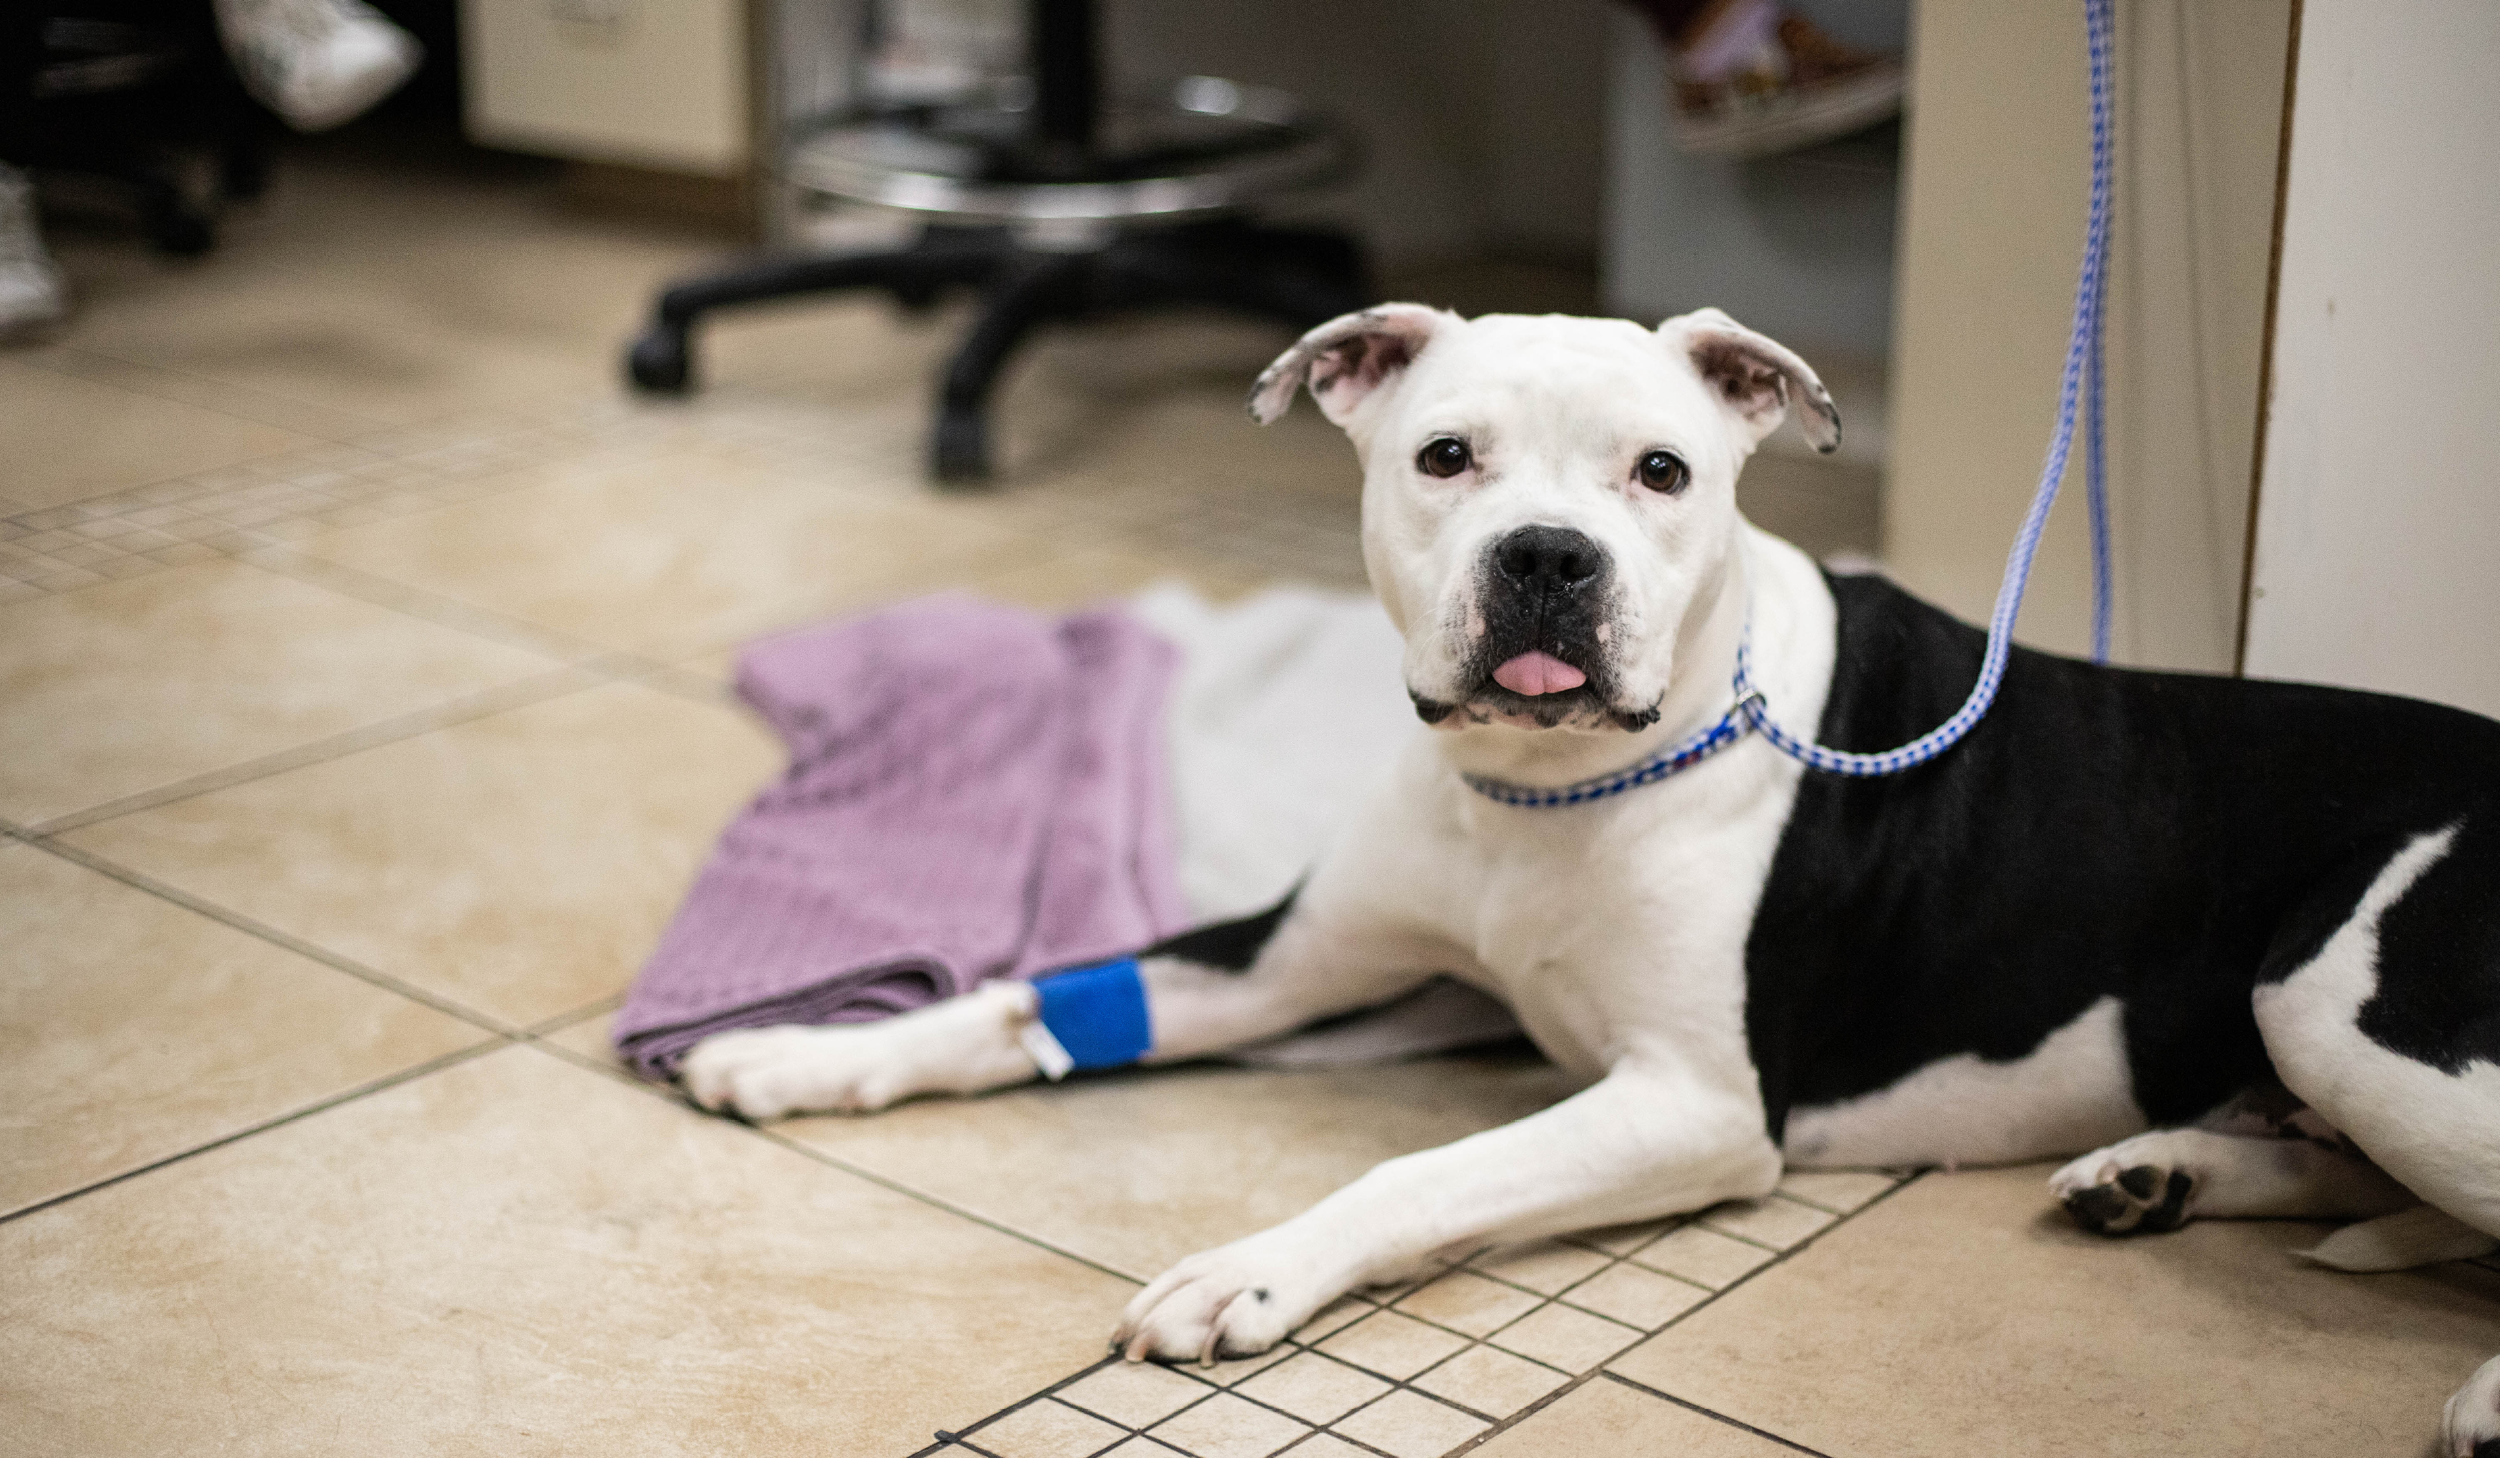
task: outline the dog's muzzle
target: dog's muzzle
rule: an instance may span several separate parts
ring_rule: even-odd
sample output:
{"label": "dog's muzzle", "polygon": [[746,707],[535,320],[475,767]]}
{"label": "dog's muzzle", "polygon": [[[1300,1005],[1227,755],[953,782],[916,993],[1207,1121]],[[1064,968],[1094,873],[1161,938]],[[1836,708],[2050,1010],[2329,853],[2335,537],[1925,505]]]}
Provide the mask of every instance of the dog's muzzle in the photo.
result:
{"label": "dog's muzzle", "polygon": [[1417,697],[1418,713],[1428,722],[1440,722],[1464,707],[1472,718],[1553,727],[1573,718],[1595,718],[1629,728],[1654,721],[1655,711],[1626,711],[1615,706],[1604,628],[1612,599],[1613,561],[1605,549],[1582,531],[1551,525],[1531,525],[1514,529],[1488,545],[1477,574],[1475,616],[1482,621],[1461,676],[1465,689],[1461,703],[1443,704]]}

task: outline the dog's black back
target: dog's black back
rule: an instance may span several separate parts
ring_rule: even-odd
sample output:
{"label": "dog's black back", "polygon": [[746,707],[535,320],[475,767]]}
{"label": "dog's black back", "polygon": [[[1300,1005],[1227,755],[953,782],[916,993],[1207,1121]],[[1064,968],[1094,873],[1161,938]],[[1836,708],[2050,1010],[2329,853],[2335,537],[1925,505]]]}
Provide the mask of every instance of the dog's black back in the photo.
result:
{"label": "dog's black back", "polygon": [[[1747,1029],[1775,1140],[1792,1110],[1880,1090],[1941,1057],[2017,1060],[2104,996],[2119,997],[2136,1100],[2155,1126],[2189,1122],[2270,1076],[2250,1003],[2257,982],[2296,971],[2348,917],[2373,877],[2411,837],[2457,825],[2453,848],[2381,922],[2379,994],[2362,1010],[2361,1029],[2386,1047],[2452,1071],[2471,1057],[2500,1061],[2500,723],[2402,698],[2319,687],[2111,669],[2017,648],[1993,708],[1959,746],[1900,776],[1856,780],[1809,770],[1783,834],[1748,939]],[[1837,663],[1818,738],[1835,749],[1878,752],[1907,742],[1950,717],[1977,678],[1985,637],[1877,577],[1830,578],[1839,613]]]}

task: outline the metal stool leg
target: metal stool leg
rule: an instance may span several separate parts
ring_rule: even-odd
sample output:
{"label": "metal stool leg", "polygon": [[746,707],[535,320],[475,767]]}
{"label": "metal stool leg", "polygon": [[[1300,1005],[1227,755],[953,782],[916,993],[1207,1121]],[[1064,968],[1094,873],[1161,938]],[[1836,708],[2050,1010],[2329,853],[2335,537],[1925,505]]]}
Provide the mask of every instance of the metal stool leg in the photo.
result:
{"label": "metal stool leg", "polygon": [[153,244],[164,253],[182,257],[195,257],[209,252],[215,243],[215,222],[210,213],[193,199],[178,179],[163,170],[144,170],[133,176],[140,193],[143,215]]}
{"label": "metal stool leg", "polygon": [[699,317],[715,309],[800,295],[856,288],[884,288],[908,307],[924,307],[942,287],[983,282],[997,270],[1004,255],[1004,241],[984,235],[965,237],[935,235],[912,248],[882,253],[764,258],[670,287],[657,300],[649,323],[628,349],[627,372],[637,388],[656,393],[683,393],[691,388],[691,332]]}
{"label": "metal stool leg", "polygon": [[1092,254],[1029,255],[1029,263],[993,287],[977,320],[949,362],[941,387],[931,450],[932,473],[942,482],[967,483],[986,479],[990,473],[986,411],[988,398],[1006,358],[1040,323],[1079,312],[1083,308],[1085,287],[1097,261]]}

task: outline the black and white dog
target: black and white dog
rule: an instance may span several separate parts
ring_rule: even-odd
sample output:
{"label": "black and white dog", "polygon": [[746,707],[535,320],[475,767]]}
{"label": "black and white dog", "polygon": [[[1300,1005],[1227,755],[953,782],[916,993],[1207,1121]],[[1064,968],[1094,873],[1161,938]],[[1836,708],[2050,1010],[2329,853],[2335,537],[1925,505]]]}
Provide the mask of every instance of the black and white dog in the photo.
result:
{"label": "black and white dog", "polygon": [[[2198,1216],[2352,1217],[2321,1255],[2357,1267],[2482,1252],[2500,1232],[2500,725],[2445,707],[2321,688],[2106,669],[2018,650],[1992,712],[1954,750],[1898,777],[1858,780],[1807,772],[1759,736],[1632,792],[1556,809],[1498,804],[1467,781],[1561,787],[1632,765],[1726,713],[1740,637],[1772,714],[1838,750],[1887,750],[1943,722],[1972,686],[1982,635],[1873,577],[1833,577],[1738,514],[1738,469],[1793,403],[1818,446],[1836,445],[1839,419],[1815,374],[1791,352],[1710,309],[1647,330],[1622,321],[1457,315],[1401,304],[1344,317],[1309,333],[1260,378],[1250,408],[1265,423],[1305,384],[1361,455],[1368,573],[1406,642],[1405,685],[1431,726],[1286,908],[1170,944],[1142,961],[1155,1061],[1203,1056],[1391,999],[1442,972],[1489,990],[1585,1089],[1526,1120],[1386,1163],[1287,1223],[1178,1263],[1131,1302],[1116,1338],[1133,1359],[1262,1351],[1338,1294],[1489,1243],[1683,1212],[1770,1190],[1785,1166],[1975,1164],[2080,1154],[2051,1185],[2079,1221],[2109,1233],[2169,1229]],[[697,1101],[762,1119],[800,1110],[871,1110],[919,1093],[987,1090],[1037,1076],[1019,1037],[1037,998],[1014,983],[873,1026],[726,1033],[697,1046],[683,1073]],[[2449,1404],[2449,1450],[2500,1454],[2500,1358]]]}

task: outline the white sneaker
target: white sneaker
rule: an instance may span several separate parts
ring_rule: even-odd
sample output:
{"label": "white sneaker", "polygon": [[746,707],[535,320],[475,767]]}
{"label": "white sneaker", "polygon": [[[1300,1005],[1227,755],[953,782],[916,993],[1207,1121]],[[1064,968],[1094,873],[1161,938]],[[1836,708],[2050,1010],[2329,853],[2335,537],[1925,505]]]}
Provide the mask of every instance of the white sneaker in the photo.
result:
{"label": "white sneaker", "polygon": [[216,0],[215,12],[224,45],[250,93],[301,132],[321,131],[354,119],[400,86],[416,69],[424,52],[416,39],[359,0]]}
{"label": "white sneaker", "polygon": [[22,171],[0,163],[0,338],[60,320],[67,313],[67,297],[61,273],[43,245],[31,182]]}

